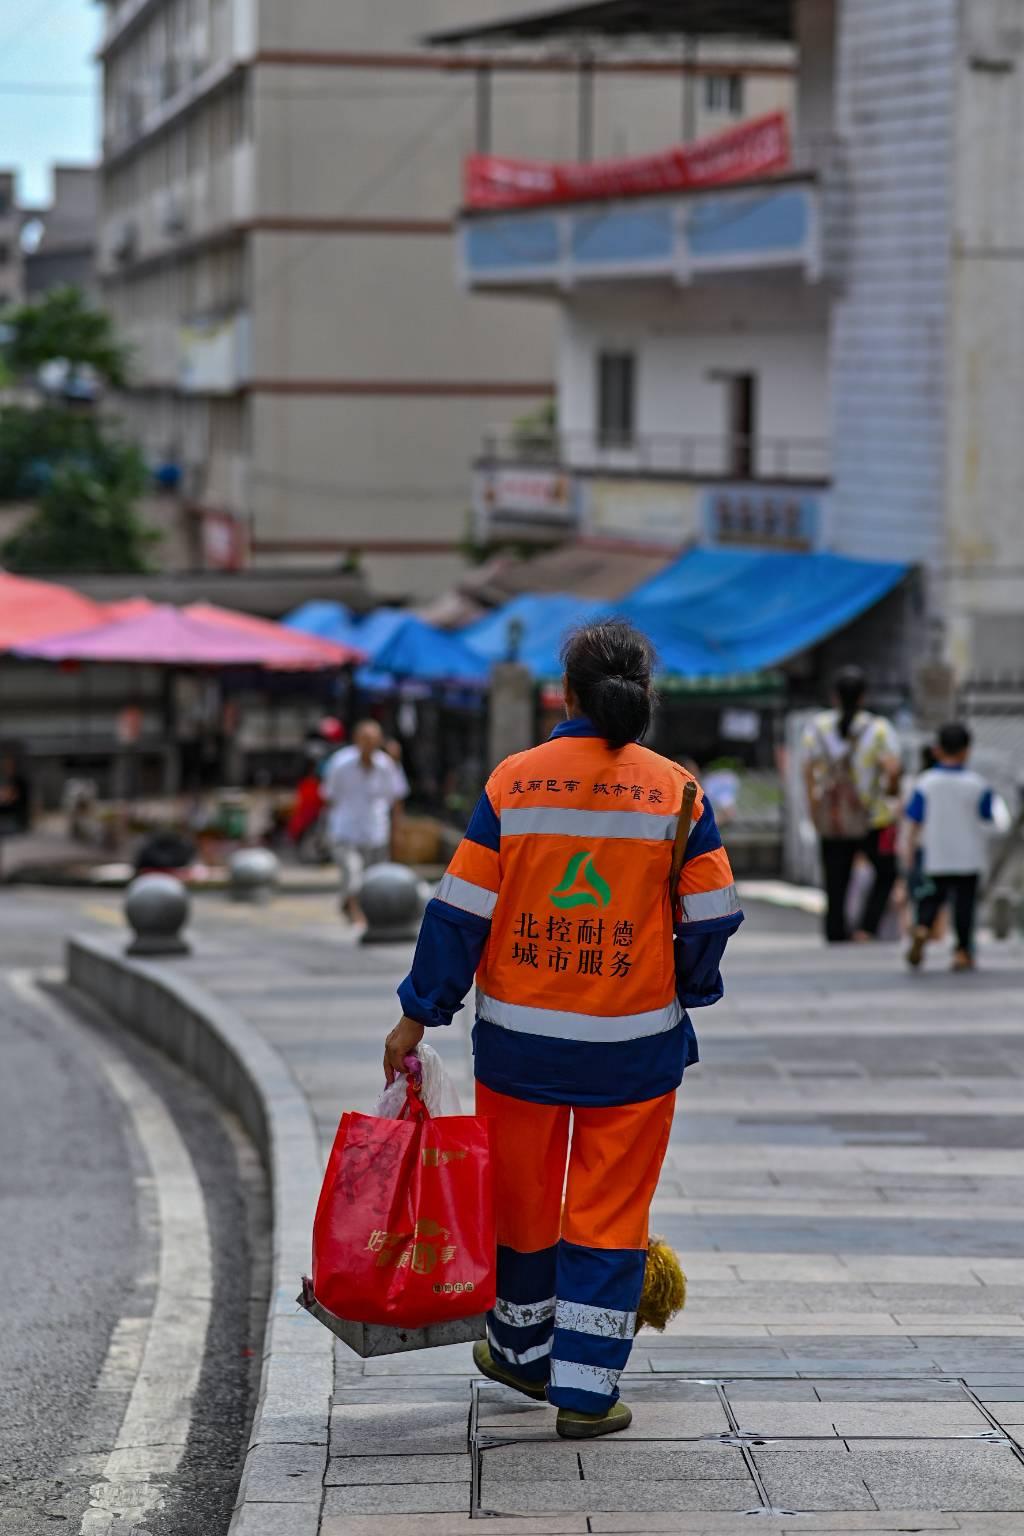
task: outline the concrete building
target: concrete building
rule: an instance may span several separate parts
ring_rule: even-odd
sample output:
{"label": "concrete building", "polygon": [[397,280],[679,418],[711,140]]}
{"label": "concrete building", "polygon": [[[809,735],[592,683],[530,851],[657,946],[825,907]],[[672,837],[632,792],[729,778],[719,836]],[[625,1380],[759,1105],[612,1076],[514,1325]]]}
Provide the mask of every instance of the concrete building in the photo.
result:
{"label": "concrete building", "polygon": [[[1024,20],[1018,0],[711,0],[698,9],[709,28],[729,20],[755,38],[791,41],[799,53],[791,170],[736,186],[532,209],[467,210],[459,224],[459,272],[476,293],[546,299],[559,331],[557,430],[552,437],[499,431],[484,442],[477,462],[476,507],[482,525],[572,531],[679,545],[688,539],[820,549],[920,567],[925,601],[900,628],[887,660],[903,671],[926,659],[952,663],[959,677],[1023,672],[1024,659],[1024,436],[1017,421],[1024,380],[1024,186],[1018,164],[1024,117]],[[607,0],[534,23],[531,35],[554,43],[574,28],[662,32],[686,25],[687,6]],[[476,40],[516,45],[522,37],[511,21],[503,33],[481,26]]]}
{"label": "concrete building", "polygon": [[429,597],[459,573],[471,517],[466,468],[488,426],[501,416],[535,412],[555,390],[555,337],[548,313],[514,295],[480,306],[452,283],[450,246],[462,156],[475,148],[516,155],[563,157],[636,153],[780,103],[791,91],[789,52],[775,47],[696,60],[680,46],[635,48],[591,65],[572,50],[524,49],[513,55],[419,46],[412,33],[466,22],[478,8],[464,0],[356,6],[321,0],[107,0],[104,63],[103,207],[100,267],[104,295],[136,352],[138,377],[124,408],[155,464],[178,473],[198,555],[211,565],[336,563],[353,551],[376,586]]}
{"label": "concrete building", "polygon": [[23,218],[18,202],[16,173],[12,170],[0,170],[0,308],[20,302],[23,294],[23,275],[21,241],[21,234]]}
{"label": "concrete building", "polygon": [[32,219],[41,226],[38,241],[23,254],[24,290],[28,298],[59,286],[75,286],[94,299],[98,298],[95,263],[98,217],[98,176],[95,167],[58,165],[53,169],[53,196],[50,206],[33,211]]}

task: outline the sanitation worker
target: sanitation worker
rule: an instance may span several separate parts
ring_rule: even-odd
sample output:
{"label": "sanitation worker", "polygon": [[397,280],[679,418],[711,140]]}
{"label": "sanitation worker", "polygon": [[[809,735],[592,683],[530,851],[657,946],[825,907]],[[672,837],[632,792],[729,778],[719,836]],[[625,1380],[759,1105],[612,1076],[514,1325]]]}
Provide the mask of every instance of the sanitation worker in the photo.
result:
{"label": "sanitation worker", "polygon": [[[476,975],[475,1065],[477,1112],[492,1118],[498,1236],[497,1302],[473,1358],[484,1375],[558,1408],[557,1431],[564,1438],[585,1439],[625,1429],[632,1413],[619,1399],[618,1382],[630,1353],[644,1277],[650,1207],[669,1139],[676,1095],[686,1066],[697,1061],[697,1043],[686,1009],[715,1003],[723,993],[720,963],[727,940],[742,920],[735,884],[710,805],[698,789],[692,802],[684,795],[690,774],[642,745],[652,713],[652,651],[645,637],[621,621],[580,628],[563,649],[566,718],[545,744],[506,759],[492,774],[458,850],[425,914],[411,971],[398,990],[404,1016],[386,1040],[385,1070],[390,1082],[428,1028],[450,1024]],[[680,810],[691,805],[684,864],[670,897],[670,880]]]}

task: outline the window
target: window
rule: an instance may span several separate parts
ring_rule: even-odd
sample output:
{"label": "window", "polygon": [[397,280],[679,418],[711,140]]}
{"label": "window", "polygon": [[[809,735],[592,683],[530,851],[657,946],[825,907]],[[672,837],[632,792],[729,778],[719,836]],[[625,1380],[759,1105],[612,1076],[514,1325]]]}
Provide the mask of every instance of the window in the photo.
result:
{"label": "window", "polygon": [[758,409],[757,377],[752,374],[735,374],[726,378],[729,443],[729,472],[733,477],[745,480],[756,474],[755,455]]}
{"label": "window", "polygon": [[9,262],[11,254],[9,245],[0,242],[0,266],[4,266]]}
{"label": "window", "polygon": [[704,77],[704,100],[705,110],[709,113],[722,115],[741,116],[743,112],[743,77],[737,74],[709,74]]}
{"label": "window", "polygon": [[635,400],[635,356],[628,352],[601,352],[598,357],[598,439],[602,447],[628,447],[632,445],[634,434]]}

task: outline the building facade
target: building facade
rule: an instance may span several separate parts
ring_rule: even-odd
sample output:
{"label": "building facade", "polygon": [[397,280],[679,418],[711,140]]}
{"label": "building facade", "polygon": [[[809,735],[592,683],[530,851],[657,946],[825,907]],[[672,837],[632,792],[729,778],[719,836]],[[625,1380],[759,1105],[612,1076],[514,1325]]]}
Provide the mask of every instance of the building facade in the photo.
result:
{"label": "building facade", "polygon": [[[484,442],[475,467],[479,521],[515,529],[517,519],[554,537],[571,530],[678,545],[693,538],[785,548],[816,548],[919,567],[925,592],[915,629],[900,625],[901,658],[950,662],[959,676],[1019,672],[1024,662],[1024,437],[1014,425],[1024,374],[1024,189],[1016,164],[1024,113],[1024,37],[1018,5],[1000,0],[795,0],[788,16],[798,61],[791,165],[787,173],[732,186],[534,209],[468,210],[459,223],[459,272],[470,290],[553,299],[559,330],[557,431],[550,433],[497,432]],[[546,492],[557,511],[540,516]]]}
{"label": "building facade", "polygon": [[75,286],[94,299],[98,298],[95,264],[98,217],[98,176],[94,167],[56,165],[53,170],[53,196],[49,207],[33,211],[32,219],[39,227],[39,240],[23,255],[24,291],[28,298],[61,286]]}
{"label": "building facade", "polygon": [[12,170],[0,170],[0,310],[7,306],[19,303],[23,296],[23,284],[24,280],[21,245],[23,214],[18,205],[16,173]]}
{"label": "building facade", "polygon": [[328,0],[107,0],[104,64],[103,214],[99,265],[105,298],[136,352],[136,376],[124,410],[154,463],[179,482],[197,557],[212,565],[336,563],[353,552],[376,587],[425,597],[443,589],[460,571],[471,511],[465,467],[491,423],[543,409],[556,390],[556,344],[549,314],[515,294],[479,306],[451,283],[451,246],[462,156],[481,146],[508,154],[572,157],[580,148],[582,90],[590,107],[587,153],[631,154],[771,106],[790,91],[789,67],[770,49],[759,73],[726,53],[719,68],[697,77],[678,53],[645,50],[581,82],[578,58],[548,53],[497,59],[419,46],[412,33],[466,20],[466,0],[435,0],[411,10],[393,0],[367,7]]}

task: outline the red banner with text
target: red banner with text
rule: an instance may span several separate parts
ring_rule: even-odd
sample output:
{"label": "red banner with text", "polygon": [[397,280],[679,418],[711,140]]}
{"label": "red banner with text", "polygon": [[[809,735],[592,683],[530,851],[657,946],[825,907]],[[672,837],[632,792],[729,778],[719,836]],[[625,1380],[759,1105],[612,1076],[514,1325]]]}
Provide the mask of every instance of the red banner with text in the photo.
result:
{"label": "red banner with text", "polygon": [[772,113],[690,145],[676,146],[652,155],[587,163],[537,161],[478,154],[467,157],[464,166],[464,200],[469,208],[508,208],[641,195],[742,181],[786,170],[790,162],[790,143],[787,119],[784,113]]}

